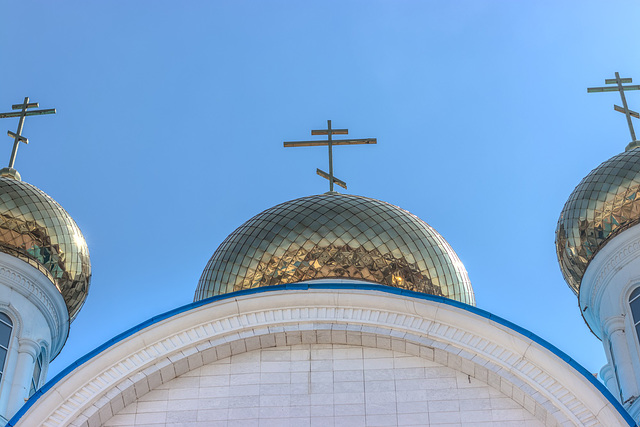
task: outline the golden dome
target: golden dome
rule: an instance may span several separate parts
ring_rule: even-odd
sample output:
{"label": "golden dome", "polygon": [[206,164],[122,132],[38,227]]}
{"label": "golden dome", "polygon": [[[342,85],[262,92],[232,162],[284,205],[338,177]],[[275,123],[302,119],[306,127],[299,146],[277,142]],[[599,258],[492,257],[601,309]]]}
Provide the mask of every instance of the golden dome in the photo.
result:
{"label": "golden dome", "polygon": [[640,222],[640,149],[631,149],[609,159],[588,174],[578,185],[572,193],[561,212],[556,231],[556,249],[561,270],[566,282],[575,293],[579,293],[581,281],[589,263],[598,251],[606,244],[608,240],[622,231]]}
{"label": "golden dome", "polygon": [[87,297],[91,273],[88,248],[80,230],[68,213],[52,198],[34,186],[12,178],[0,177],[0,251],[18,258],[38,269],[47,276],[62,294],[69,312],[70,320],[74,319]]}
{"label": "golden dome", "polygon": [[469,304],[475,304],[473,291],[465,268],[451,247],[434,229],[414,215],[396,206],[371,198],[333,193],[327,193],[289,201],[268,209],[249,220],[228,236],[215,252],[203,272],[194,299],[198,301],[209,297],[245,289],[327,278],[343,278],[376,283],[449,298]]}

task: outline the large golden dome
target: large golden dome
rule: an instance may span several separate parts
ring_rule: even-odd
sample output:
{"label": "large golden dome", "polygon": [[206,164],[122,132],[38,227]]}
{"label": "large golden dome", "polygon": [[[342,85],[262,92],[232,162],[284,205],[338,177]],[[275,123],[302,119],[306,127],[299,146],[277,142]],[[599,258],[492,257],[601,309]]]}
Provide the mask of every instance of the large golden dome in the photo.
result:
{"label": "large golden dome", "polygon": [[87,297],[91,273],[89,254],[85,240],[78,226],[65,210],[52,198],[34,186],[12,178],[0,177],[0,251],[16,257],[28,263],[39,270],[48,277],[61,293],[68,308],[70,319],[73,320]]}
{"label": "large golden dome", "polygon": [[469,304],[475,304],[473,291],[464,266],[450,246],[434,229],[414,215],[396,206],[371,198],[333,193],[326,193],[285,202],[260,213],[245,223],[227,237],[210,259],[200,279],[195,295],[195,300],[245,289],[327,278],[343,278],[376,283],[446,297]]}
{"label": "large golden dome", "polygon": [[598,251],[606,244],[608,240],[622,231],[640,222],[640,149],[635,148],[617,155],[603,163],[591,172],[580,182],[571,195],[562,210],[556,231],[556,248],[559,262],[565,280],[575,293],[579,293],[581,281],[589,263]]}

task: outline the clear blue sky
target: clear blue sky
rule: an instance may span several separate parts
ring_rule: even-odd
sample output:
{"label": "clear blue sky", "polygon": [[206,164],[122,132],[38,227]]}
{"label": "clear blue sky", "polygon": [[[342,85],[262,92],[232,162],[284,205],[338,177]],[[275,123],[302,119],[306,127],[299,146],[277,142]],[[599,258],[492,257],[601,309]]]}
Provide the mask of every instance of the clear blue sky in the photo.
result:
{"label": "clear blue sky", "polygon": [[[582,321],[576,298],[563,281],[555,256],[554,233],[559,213],[572,190],[592,168],[623,150],[630,138],[623,115],[612,111],[617,94],[586,94],[586,87],[600,85],[616,71],[640,81],[637,29],[640,7],[636,1],[341,1],[277,1],[175,2],[162,1],[60,2],[5,1],[0,4],[0,111],[28,96],[59,114],[27,119],[24,132],[31,144],[20,147],[16,166],[24,180],[44,190],[64,206],[80,226],[90,247],[93,275],[88,301],[72,326],[67,346],[52,364],[49,377],[116,334],[163,311],[191,302],[201,272],[221,240],[251,216],[282,201],[327,191],[327,182],[314,174],[316,167],[327,168],[325,148],[283,149],[282,141],[309,138],[310,130],[324,127],[328,118],[355,138],[378,137],[377,146],[336,147],[335,174],[349,183],[349,192],[384,200],[407,209],[428,222],[448,240],[467,268],[479,306],[539,334],[595,373],[606,362],[602,346]],[[17,119],[2,119],[0,131],[15,130]],[[640,109],[640,93],[628,93],[630,108]],[[11,141],[6,135],[2,155],[9,159]]]}

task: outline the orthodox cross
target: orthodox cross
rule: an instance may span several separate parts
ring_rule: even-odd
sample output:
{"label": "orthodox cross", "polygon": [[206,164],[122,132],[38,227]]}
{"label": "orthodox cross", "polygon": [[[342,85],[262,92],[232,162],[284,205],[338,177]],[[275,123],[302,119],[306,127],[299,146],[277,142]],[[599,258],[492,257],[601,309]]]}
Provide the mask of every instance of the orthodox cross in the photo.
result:
{"label": "orthodox cross", "polygon": [[611,86],[588,88],[587,93],[602,92],[608,92],[619,91],[622,101],[623,107],[614,104],[614,110],[625,114],[632,139],[632,142],[636,141],[636,137],[632,122],[630,117],[640,118],[640,114],[639,113],[629,109],[627,103],[624,91],[627,90],[640,90],[640,85],[631,85],[623,86],[622,83],[632,83],[632,78],[620,78],[619,72],[615,72],[615,79],[605,79],[605,84],[617,85],[615,86]]}
{"label": "orthodox cross", "polygon": [[331,120],[327,120],[327,129],[315,130],[310,131],[312,135],[327,135],[328,139],[326,140],[299,141],[291,142],[284,142],[284,147],[326,146],[328,146],[329,162],[329,174],[317,168],[316,173],[329,181],[330,192],[334,192],[334,183],[347,190],[347,184],[343,181],[335,177],[333,173],[333,146],[344,145],[377,144],[376,138],[354,139],[349,139],[333,140],[332,135],[344,135],[348,134],[348,129],[332,129]]}
{"label": "orthodox cross", "polygon": [[7,135],[15,139],[9,164],[9,168],[13,168],[15,161],[19,144],[21,141],[28,145],[28,139],[21,135],[21,134],[26,116],[51,114],[55,114],[57,110],[53,109],[36,110],[26,111],[30,108],[38,108],[40,103],[29,103],[29,98],[25,96],[23,104],[16,104],[12,105],[12,110],[21,110],[16,112],[0,113],[0,119],[2,118],[19,117],[19,121],[17,131],[16,133],[9,131],[8,130]]}

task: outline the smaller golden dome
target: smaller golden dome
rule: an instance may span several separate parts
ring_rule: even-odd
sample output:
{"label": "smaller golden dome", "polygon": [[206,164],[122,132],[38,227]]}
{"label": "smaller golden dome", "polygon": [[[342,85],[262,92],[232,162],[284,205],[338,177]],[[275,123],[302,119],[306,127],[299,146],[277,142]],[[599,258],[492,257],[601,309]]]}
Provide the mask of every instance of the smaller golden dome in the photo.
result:
{"label": "smaller golden dome", "polygon": [[195,301],[239,290],[328,278],[347,279],[376,283],[449,298],[469,304],[475,304],[473,291],[465,268],[449,244],[433,228],[411,213],[388,203],[365,197],[335,193],[327,193],[293,200],[272,207],[250,219],[227,237],[210,259],[200,279],[195,295]]}
{"label": "smaller golden dome", "polygon": [[613,237],[622,231],[640,222],[640,149],[635,148],[621,153],[606,161],[589,173],[575,188],[561,212],[556,231],[556,248],[559,264],[566,282],[575,293],[579,294],[581,281],[590,262],[601,248]]}
{"label": "smaller golden dome", "polygon": [[13,178],[0,175],[0,251],[18,258],[37,268],[50,279],[63,296],[69,312],[70,320],[74,319],[87,297],[90,282],[91,270],[88,248],[82,233],[70,215],[52,198],[36,187]]}

